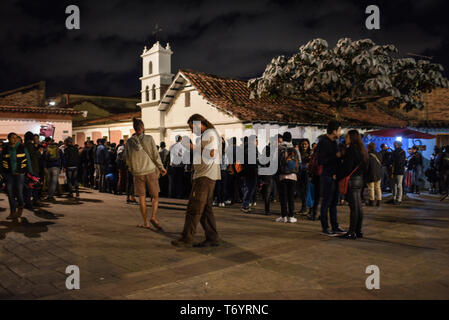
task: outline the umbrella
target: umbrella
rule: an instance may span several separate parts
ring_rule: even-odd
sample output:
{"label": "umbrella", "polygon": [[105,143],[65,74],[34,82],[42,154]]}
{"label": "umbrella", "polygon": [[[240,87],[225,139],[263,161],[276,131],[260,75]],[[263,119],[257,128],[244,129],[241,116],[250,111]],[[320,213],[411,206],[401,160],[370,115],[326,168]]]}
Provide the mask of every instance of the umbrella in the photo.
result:
{"label": "umbrella", "polygon": [[378,130],[364,133],[374,136],[389,137],[401,137],[407,139],[432,139],[436,138],[436,136],[429,134],[413,130],[406,128],[391,128],[393,129],[388,129]]}

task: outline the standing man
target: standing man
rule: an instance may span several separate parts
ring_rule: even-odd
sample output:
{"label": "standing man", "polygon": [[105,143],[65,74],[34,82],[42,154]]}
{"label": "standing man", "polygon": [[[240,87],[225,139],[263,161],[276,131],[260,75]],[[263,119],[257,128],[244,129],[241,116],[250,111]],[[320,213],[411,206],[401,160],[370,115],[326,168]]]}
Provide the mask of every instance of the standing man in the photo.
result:
{"label": "standing man", "polygon": [[[134,195],[139,197],[140,207],[141,214],[144,222],[140,227],[146,228],[150,227],[149,222],[159,231],[162,231],[162,227],[159,224],[156,216],[158,208],[160,187],[159,186],[159,174],[165,175],[166,171],[162,164],[160,157],[158,153],[154,139],[151,135],[145,135],[145,129],[142,121],[133,117],[133,126],[135,131],[135,135],[128,139],[125,148],[126,162],[134,180]],[[150,220],[148,220],[147,214],[146,195],[147,187],[152,200],[152,215]]]}
{"label": "standing man", "polygon": [[55,201],[54,196],[58,183],[58,179],[60,171],[62,167],[62,163],[63,153],[55,142],[55,141],[50,138],[45,138],[48,143],[47,147],[43,155],[43,162],[44,170],[46,175],[46,179],[48,195],[46,199],[48,201]]}
{"label": "standing man", "polygon": [[382,168],[382,172],[381,187],[383,192],[387,192],[387,188],[391,189],[390,173],[392,158],[392,154],[391,150],[387,145],[383,144],[381,146],[381,150],[379,154],[381,160]]}
{"label": "standing man", "polygon": [[26,172],[33,173],[30,163],[30,157],[28,151],[24,145],[20,143],[20,138],[14,133],[8,133],[8,139],[9,143],[3,146],[1,153],[1,158],[0,177],[6,177],[6,190],[8,197],[10,208],[10,214],[6,219],[20,219],[23,211],[24,205],[23,188],[24,190],[24,180]]}
{"label": "standing man", "polygon": [[[31,166],[32,171],[35,176],[40,177],[40,167],[41,155],[38,148],[35,144],[35,138],[33,132],[27,131],[24,136],[25,143],[25,147],[27,150],[30,157],[30,163],[27,165]],[[26,200],[25,201],[27,207],[32,210],[36,207],[40,206],[39,201],[39,190],[35,189],[32,189],[25,187],[24,191],[26,191],[24,195]]]}
{"label": "standing man", "polygon": [[392,203],[398,205],[402,204],[403,190],[403,181],[405,170],[406,163],[407,163],[405,151],[402,148],[402,142],[398,141],[394,141],[394,147],[395,149],[392,154],[392,170],[393,184],[393,188],[392,192],[393,196],[392,200],[387,203]]}
{"label": "standing man", "polygon": [[277,218],[276,222],[294,223],[298,221],[294,216],[294,198],[297,181],[297,176],[301,162],[301,156],[299,151],[293,146],[291,133],[287,131],[283,135],[283,141],[279,147],[279,175],[280,185],[279,194],[281,206],[281,217]]}
{"label": "standing man", "polygon": [[189,118],[187,122],[191,130],[195,133],[201,135],[195,147],[191,142],[190,147],[194,152],[193,177],[192,187],[187,208],[184,228],[181,239],[172,241],[172,245],[179,247],[192,247],[194,236],[198,223],[200,222],[205,232],[206,238],[203,242],[194,245],[198,247],[219,246],[219,240],[215,219],[213,212],[213,203],[214,191],[216,180],[221,179],[220,164],[221,140],[218,133],[212,124],[202,116],[198,114],[194,114]]}
{"label": "standing man", "polygon": [[108,148],[105,145],[105,139],[100,139],[99,144],[96,149],[96,157],[98,177],[98,188],[100,192],[106,192],[106,186],[105,177],[107,172],[106,172],[109,165],[110,159]]}
{"label": "standing man", "polygon": [[66,146],[64,150],[64,167],[66,171],[67,183],[68,190],[69,194],[68,193],[68,198],[73,198],[73,191],[75,191],[77,199],[79,196],[79,187],[78,178],[80,163],[80,159],[79,152],[77,147],[73,145],[73,139],[69,136],[65,141]]}
{"label": "standing man", "polygon": [[[160,149],[159,153],[163,166],[168,170],[170,159],[170,154],[168,149],[166,149],[166,145],[164,141],[163,140],[160,144]],[[166,198],[168,195],[168,188],[169,184],[168,177],[169,176],[165,175],[160,178],[161,195]]]}
{"label": "standing man", "polygon": [[[338,191],[338,183],[336,179],[337,170],[340,164],[341,153],[339,150],[337,142],[341,134],[341,124],[335,120],[331,120],[328,124],[327,129],[327,133],[319,142],[317,147],[318,151],[318,164],[323,166],[320,183],[322,187],[322,197],[320,217],[322,228],[323,235],[334,236],[345,232],[339,228],[337,217]],[[328,213],[330,216],[332,231],[329,232]]]}
{"label": "standing man", "polygon": [[184,181],[184,165],[182,161],[184,154],[186,150],[182,143],[182,136],[176,136],[176,142],[170,149],[170,161],[171,173],[169,177],[169,198],[181,198],[184,188],[183,189]]}

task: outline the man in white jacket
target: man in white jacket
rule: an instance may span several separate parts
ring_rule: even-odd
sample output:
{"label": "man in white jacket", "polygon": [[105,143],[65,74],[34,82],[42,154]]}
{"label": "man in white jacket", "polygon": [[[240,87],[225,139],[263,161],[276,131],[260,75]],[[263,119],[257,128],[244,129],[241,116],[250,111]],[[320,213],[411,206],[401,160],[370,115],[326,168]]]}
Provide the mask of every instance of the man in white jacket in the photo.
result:
{"label": "man in white jacket", "polygon": [[[140,119],[133,118],[133,126],[136,133],[127,141],[125,149],[126,158],[126,162],[134,178],[134,188],[135,196],[139,196],[140,210],[145,223],[139,227],[149,228],[151,223],[158,231],[162,231],[162,227],[160,226],[156,217],[158,208],[160,187],[158,182],[159,174],[165,175],[166,171],[162,163],[153,138],[151,135],[145,135],[144,123]],[[149,193],[152,198],[152,215],[149,221],[147,216],[146,195],[146,188],[148,188]]]}

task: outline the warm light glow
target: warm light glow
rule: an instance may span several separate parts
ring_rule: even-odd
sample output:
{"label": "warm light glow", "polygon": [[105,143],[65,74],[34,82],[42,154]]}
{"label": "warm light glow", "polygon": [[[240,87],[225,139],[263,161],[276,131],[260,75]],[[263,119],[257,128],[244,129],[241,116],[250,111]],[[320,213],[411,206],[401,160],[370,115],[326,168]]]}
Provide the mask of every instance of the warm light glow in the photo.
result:
{"label": "warm light glow", "polygon": [[50,101],[49,104],[51,106],[55,106],[56,102],[55,104],[55,101]]}

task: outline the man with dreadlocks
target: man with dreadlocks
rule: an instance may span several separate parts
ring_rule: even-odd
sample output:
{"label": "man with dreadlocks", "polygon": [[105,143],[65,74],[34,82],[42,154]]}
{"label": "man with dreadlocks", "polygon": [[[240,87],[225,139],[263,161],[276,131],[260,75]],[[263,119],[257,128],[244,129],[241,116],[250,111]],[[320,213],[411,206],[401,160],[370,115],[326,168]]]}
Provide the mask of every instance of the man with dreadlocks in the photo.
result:
{"label": "man with dreadlocks", "polygon": [[192,187],[187,208],[184,228],[181,239],[172,241],[173,245],[179,247],[191,247],[198,223],[200,222],[205,232],[206,240],[193,246],[197,247],[202,247],[219,246],[219,240],[215,219],[213,212],[213,201],[215,185],[216,180],[221,180],[220,163],[221,156],[220,151],[221,139],[218,133],[212,124],[202,116],[198,114],[194,114],[189,118],[187,122],[192,132],[200,137],[195,145],[191,143],[190,148],[194,155]]}

